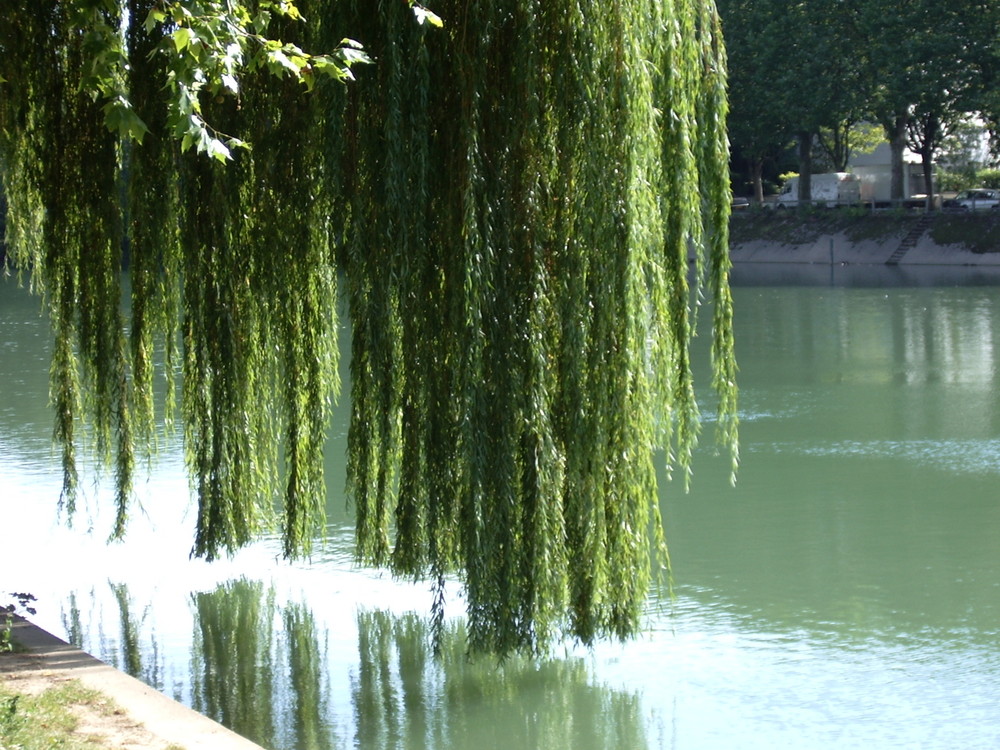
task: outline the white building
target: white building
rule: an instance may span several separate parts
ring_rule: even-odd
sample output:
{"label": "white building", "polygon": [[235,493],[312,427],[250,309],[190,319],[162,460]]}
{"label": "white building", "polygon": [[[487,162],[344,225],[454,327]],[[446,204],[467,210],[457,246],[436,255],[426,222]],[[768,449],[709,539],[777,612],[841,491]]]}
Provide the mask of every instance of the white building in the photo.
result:
{"label": "white building", "polygon": [[[866,203],[875,202],[889,202],[891,198],[891,150],[889,142],[882,142],[870,153],[854,155],[848,166],[848,171],[853,172],[861,181],[861,200]],[[923,175],[924,171],[920,155],[908,149],[903,150],[903,197],[908,198],[925,194]]]}

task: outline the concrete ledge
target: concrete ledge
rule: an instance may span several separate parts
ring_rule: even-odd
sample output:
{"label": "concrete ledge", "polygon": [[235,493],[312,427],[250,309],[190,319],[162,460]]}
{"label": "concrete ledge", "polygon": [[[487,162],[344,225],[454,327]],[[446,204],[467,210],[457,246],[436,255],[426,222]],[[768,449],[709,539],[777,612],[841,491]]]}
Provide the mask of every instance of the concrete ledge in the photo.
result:
{"label": "concrete ledge", "polygon": [[134,720],[141,723],[149,732],[165,741],[182,747],[186,750],[263,750],[260,746],[244,738],[205,716],[171,699],[136,679],[114,668],[17,616],[12,629],[12,639],[25,650],[29,659],[23,660],[29,669],[56,673],[66,678],[75,679],[110,698]]}
{"label": "concrete ledge", "polygon": [[[857,242],[849,240],[844,234],[820,235],[813,241],[799,244],[770,242],[764,240],[732,244],[730,252],[731,260],[735,263],[792,263],[813,264],[884,265],[902,241],[901,237],[894,236],[878,241],[870,240]],[[899,265],[924,266],[934,265],[955,266],[1000,266],[1000,253],[975,253],[963,246],[953,245],[937,245],[926,231],[916,243],[899,261]]]}

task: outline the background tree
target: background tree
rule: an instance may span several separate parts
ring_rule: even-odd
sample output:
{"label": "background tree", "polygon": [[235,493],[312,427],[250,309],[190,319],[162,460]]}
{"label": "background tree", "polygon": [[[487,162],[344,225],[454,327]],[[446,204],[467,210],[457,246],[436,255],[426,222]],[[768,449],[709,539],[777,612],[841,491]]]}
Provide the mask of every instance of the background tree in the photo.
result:
{"label": "background tree", "polygon": [[824,129],[840,132],[858,120],[863,93],[862,70],[857,49],[853,16],[839,0],[804,0],[785,7],[782,47],[786,50],[785,63],[776,79],[779,106],[794,127],[798,152],[799,170],[799,205],[808,205],[811,201],[812,152],[815,141]]}
{"label": "background tree", "polygon": [[998,123],[1000,123],[1000,7],[986,0],[968,0],[962,6],[964,10],[958,32],[967,40],[962,51],[967,80],[964,88],[961,108],[967,113],[975,116],[985,123],[990,132],[994,156],[998,153],[997,144]]}
{"label": "background tree", "polygon": [[869,123],[850,119],[845,119],[820,129],[816,141],[822,152],[830,162],[831,171],[846,172],[852,157],[858,153],[871,153],[883,139],[883,134],[880,128]]}
{"label": "background tree", "polygon": [[938,157],[938,191],[955,191],[980,186],[979,176],[984,169],[989,169],[994,163],[990,153],[983,120],[969,118],[956,125],[943,142]]}
{"label": "background tree", "polygon": [[[921,156],[924,176],[924,191],[928,198],[928,206],[932,207],[934,159],[945,138],[961,125],[967,113],[978,106],[977,95],[979,72],[976,63],[977,54],[970,52],[970,42],[976,39],[984,18],[980,13],[979,2],[950,4],[943,7],[932,4],[931,9],[923,9],[923,16],[934,31],[922,38],[925,46],[924,53],[931,62],[924,68],[911,110],[907,134],[910,148]],[[979,45],[972,45],[973,51]]]}
{"label": "background tree", "polygon": [[[763,177],[765,164],[774,159],[785,149],[792,137],[791,124],[782,109],[773,99],[776,72],[785,64],[781,45],[761,43],[765,40],[779,38],[782,9],[776,3],[747,0],[720,0],[719,5],[729,62],[729,91],[730,113],[728,124],[734,155],[745,161],[754,200],[762,204],[764,193]],[[742,171],[734,168],[734,173]]]}
{"label": "background tree", "polygon": [[750,160],[752,177],[759,200],[763,198],[761,171],[764,161],[785,148],[793,139],[797,145],[800,199],[804,205],[810,203],[813,148],[821,132],[827,136],[826,141],[834,150],[830,155],[835,164],[845,159],[849,127],[859,121],[864,102],[863,65],[858,50],[855,18],[843,3],[830,0],[803,0],[795,3],[728,0],[719,4],[731,61],[730,88],[731,109],[730,130],[735,152]]}
{"label": "background tree", "polygon": [[[585,641],[635,632],[653,568],[666,564],[655,486],[653,450],[662,445],[685,476],[699,428],[689,347],[697,289],[689,286],[689,252],[714,304],[713,380],[721,401],[720,439],[734,447],[736,423],[731,299],[728,288],[725,59],[715,7],[704,1],[604,3],[444,0],[433,7],[448,24],[435,30],[436,15],[408,3],[268,2],[48,0],[10,4],[0,29],[0,147],[11,204],[11,258],[45,294],[55,336],[52,391],[64,461],[66,504],[73,509],[78,418],[88,414],[99,451],[116,465],[118,536],[126,529],[137,448],[152,450],[154,352],[162,350],[172,394],[174,366],[181,366],[179,414],[198,507],[194,553],[209,558],[235,550],[273,522],[282,527],[287,555],[303,550],[323,524],[322,448],[337,380],[337,276],[342,276],[352,330],[348,489],[358,511],[358,558],[435,582],[434,617],[442,628],[444,576],[457,573],[465,588],[473,649],[538,651],[563,634]],[[342,33],[349,28],[375,63],[351,74],[349,64],[366,58]],[[121,311],[126,246],[130,277],[130,318]],[[348,89],[331,79],[358,76]]]}
{"label": "background tree", "polygon": [[[991,123],[996,122],[1000,22],[996,5],[982,0],[965,0],[943,4],[920,0],[857,2],[853,0],[807,0],[795,3],[750,3],[728,0],[720,4],[733,62],[731,80],[733,154],[742,158],[765,153],[760,137],[774,133],[778,142],[787,142],[789,133],[797,134],[800,173],[810,171],[811,147],[818,142],[823,146],[831,168],[839,169],[848,163],[850,125],[867,120],[880,126],[892,150],[893,198],[904,199],[903,154],[908,145],[932,161],[942,140],[961,119],[977,113]],[[807,181],[800,180],[801,197],[808,197]]]}
{"label": "background tree", "polygon": [[902,3],[865,3],[859,10],[872,78],[876,82],[870,106],[873,116],[883,127],[892,152],[892,175],[891,196],[895,201],[903,199],[903,150],[908,145],[921,155],[924,167],[925,193],[932,196],[933,156],[952,125],[961,119],[971,78],[965,54],[972,40],[967,33],[971,25],[983,21],[981,17],[974,21],[976,3],[939,4],[923,0],[910,0]]}

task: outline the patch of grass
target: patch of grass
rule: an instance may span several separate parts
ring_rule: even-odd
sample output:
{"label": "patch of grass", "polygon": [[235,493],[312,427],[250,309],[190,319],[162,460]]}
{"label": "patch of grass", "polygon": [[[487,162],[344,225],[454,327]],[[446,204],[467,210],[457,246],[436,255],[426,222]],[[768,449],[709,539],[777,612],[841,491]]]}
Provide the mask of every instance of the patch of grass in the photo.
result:
{"label": "patch of grass", "polygon": [[844,234],[853,241],[888,239],[905,233],[910,223],[915,222],[920,215],[903,212],[881,212],[874,214],[869,210],[859,207],[845,207],[834,209],[783,210],[777,209],[753,209],[749,211],[734,212],[730,227],[730,237],[733,244],[760,241],[784,244],[805,244],[814,242],[822,236]]}
{"label": "patch of grass", "polygon": [[1000,253],[1000,211],[989,211],[975,214],[964,213],[956,214],[943,214],[938,216],[930,232],[935,242],[942,245],[961,245],[976,253]]}
{"label": "patch of grass", "polygon": [[875,213],[868,211],[856,216],[855,220],[843,229],[847,239],[853,242],[874,241],[883,241],[893,238],[900,238],[906,235],[914,224],[920,220],[923,214],[918,212],[900,211],[883,211]]}
{"label": "patch of grass", "polygon": [[76,681],[70,681],[48,690],[36,696],[14,693],[0,686],[0,747],[22,750],[92,750],[106,747],[96,738],[73,734],[78,722],[72,711],[73,706],[87,705],[101,713],[111,713],[113,708],[109,701],[99,693],[84,687]]}

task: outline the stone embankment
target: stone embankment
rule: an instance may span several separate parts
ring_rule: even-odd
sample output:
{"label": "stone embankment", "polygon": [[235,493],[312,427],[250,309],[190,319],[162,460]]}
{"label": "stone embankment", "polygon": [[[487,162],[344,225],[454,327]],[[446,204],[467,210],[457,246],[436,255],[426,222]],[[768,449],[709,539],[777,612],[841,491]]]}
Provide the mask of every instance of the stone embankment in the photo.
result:
{"label": "stone embankment", "polygon": [[731,257],[734,263],[768,263],[906,265],[1000,266],[1000,212],[992,211],[985,215],[934,213],[868,213],[850,210],[819,210],[807,213],[752,210],[744,213],[735,211],[731,223]]}

